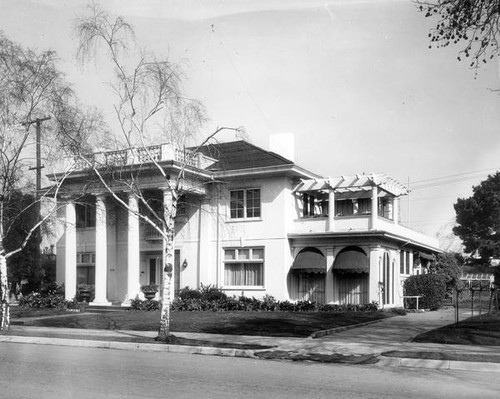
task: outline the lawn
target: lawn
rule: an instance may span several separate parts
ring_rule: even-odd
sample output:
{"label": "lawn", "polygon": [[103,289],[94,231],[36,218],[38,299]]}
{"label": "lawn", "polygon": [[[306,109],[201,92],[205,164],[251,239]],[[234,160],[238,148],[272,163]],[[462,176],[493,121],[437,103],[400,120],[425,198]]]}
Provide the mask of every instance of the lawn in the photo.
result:
{"label": "lawn", "polygon": [[457,324],[452,324],[433,330],[424,333],[417,336],[413,339],[414,342],[431,343],[456,344],[471,345],[489,345],[500,346],[500,314],[497,313],[489,316],[484,315],[471,318],[461,321]]}
{"label": "lawn", "polygon": [[[339,313],[317,312],[171,312],[171,332],[191,332],[242,335],[257,335],[279,337],[306,337],[317,331],[367,322],[393,316],[393,313],[385,312],[353,312]],[[71,314],[56,317],[30,320],[28,325],[37,326],[91,329],[153,331],[158,329],[160,316],[158,312],[121,311],[118,312]]]}

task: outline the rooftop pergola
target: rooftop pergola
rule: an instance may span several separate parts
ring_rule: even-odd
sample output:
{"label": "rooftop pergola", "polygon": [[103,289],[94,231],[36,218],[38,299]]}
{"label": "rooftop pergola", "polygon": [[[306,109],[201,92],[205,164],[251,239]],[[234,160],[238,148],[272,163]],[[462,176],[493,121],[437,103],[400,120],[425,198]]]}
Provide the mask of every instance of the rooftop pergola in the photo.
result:
{"label": "rooftop pergola", "polygon": [[320,179],[313,179],[303,180],[295,187],[294,192],[299,193],[306,193],[321,192],[326,193],[333,192],[342,196],[365,197],[369,197],[373,187],[377,187],[382,190],[378,192],[380,197],[387,195],[398,197],[409,193],[409,189],[404,185],[393,179],[385,174],[372,174],[367,175],[363,174],[362,175],[331,177]]}

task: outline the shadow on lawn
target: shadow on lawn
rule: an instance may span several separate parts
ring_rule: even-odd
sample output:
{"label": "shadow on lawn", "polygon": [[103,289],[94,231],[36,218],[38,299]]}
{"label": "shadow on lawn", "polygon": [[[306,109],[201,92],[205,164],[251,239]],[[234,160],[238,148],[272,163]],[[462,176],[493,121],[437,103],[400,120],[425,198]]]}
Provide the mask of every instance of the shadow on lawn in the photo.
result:
{"label": "shadow on lawn", "polygon": [[455,344],[464,345],[485,345],[500,346],[500,313],[488,316],[479,316],[464,320],[456,324],[452,324],[433,330],[421,334],[412,339],[413,342],[430,343]]}

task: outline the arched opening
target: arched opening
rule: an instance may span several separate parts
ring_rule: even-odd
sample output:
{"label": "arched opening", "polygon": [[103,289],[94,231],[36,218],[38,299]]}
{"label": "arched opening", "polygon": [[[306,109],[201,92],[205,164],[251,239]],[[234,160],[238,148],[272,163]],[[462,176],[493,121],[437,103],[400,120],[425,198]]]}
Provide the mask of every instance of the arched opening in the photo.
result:
{"label": "arched opening", "polygon": [[340,251],[336,256],[333,267],[333,272],[337,282],[339,302],[342,304],[364,304],[369,302],[369,258],[361,248],[357,247],[347,247]]}
{"label": "arched opening", "polygon": [[300,251],[295,258],[289,274],[289,288],[290,298],[293,300],[318,302],[319,303],[325,303],[326,258],[319,249],[312,247],[307,247]]}

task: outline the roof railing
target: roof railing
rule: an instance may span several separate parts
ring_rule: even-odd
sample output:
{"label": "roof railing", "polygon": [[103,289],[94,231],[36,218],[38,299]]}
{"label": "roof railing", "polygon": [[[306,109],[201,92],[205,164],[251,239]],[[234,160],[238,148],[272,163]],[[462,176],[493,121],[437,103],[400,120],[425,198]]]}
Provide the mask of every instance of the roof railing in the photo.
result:
{"label": "roof railing", "polygon": [[76,169],[81,170],[90,169],[94,167],[100,168],[110,166],[115,167],[145,164],[154,162],[173,161],[195,168],[205,168],[214,162],[215,160],[204,155],[185,148],[179,148],[170,143],[143,147],[136,147],[119,150],[98,152],[76,159]]}

